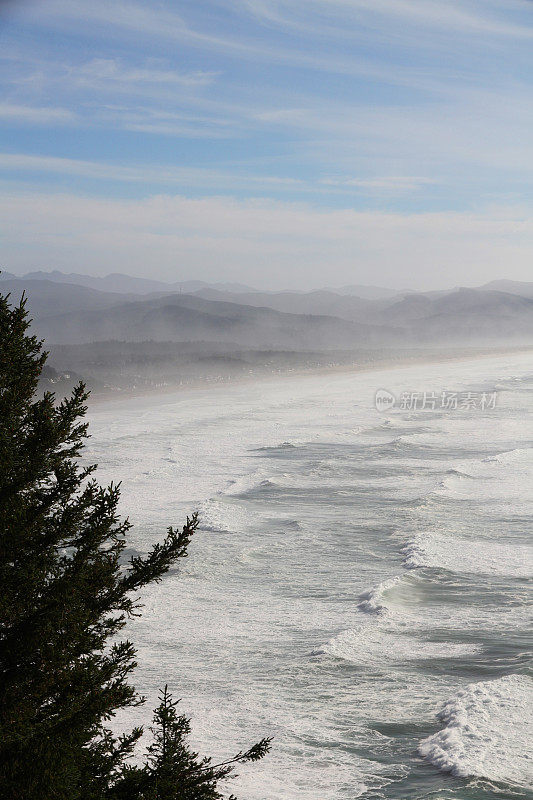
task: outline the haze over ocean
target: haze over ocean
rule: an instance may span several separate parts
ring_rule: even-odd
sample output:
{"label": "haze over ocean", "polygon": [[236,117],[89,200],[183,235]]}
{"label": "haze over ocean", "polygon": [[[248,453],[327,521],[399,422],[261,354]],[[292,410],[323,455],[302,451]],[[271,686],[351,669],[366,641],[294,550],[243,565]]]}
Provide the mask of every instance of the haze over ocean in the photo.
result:
{"label": "haze over ocean", "polygon": [[[146,593],[143,616],[129,625],[129,634],[139,647],[138,688],[153,701],[163,672],[192,718],[196,745],[220,757],[261,732],[276,737],[271,755],[233,781],[231,790],[252,800],[283,799],[492,800],[533,797],[530,764],[532,681],[529,669],[532,551],[530,542],[533,447],[532,439],[533,379],[529,353],[381,371],[266,380],[253,384],[102,403],[91,411],[90,459],[98,460],[100,480],[123,476],[122,504],[134,523],[131,540],[134,551],[144,552],[168,523],[199,507],[203,520],[186,565]],[[476,397],[497,392],[495,408],[376,411],[373,396],[378,388],[400,393],[456,391]]]}

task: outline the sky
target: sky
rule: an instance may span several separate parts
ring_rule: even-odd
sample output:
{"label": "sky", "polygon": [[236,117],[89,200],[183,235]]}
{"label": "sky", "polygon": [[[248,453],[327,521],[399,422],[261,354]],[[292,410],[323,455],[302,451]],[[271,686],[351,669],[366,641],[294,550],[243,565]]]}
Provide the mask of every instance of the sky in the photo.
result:
{"label": "sky", "polygon": [[262,289],[313,288],[357,283],[425,290],[459,285],[470,286],[499,278],[533,281],[533,1],[525,0],[120,0],[0,0],[0,182],[1,268],[18,274],[37,269],[83,272],[96,275],[118,272],[167,280],[239,281]]}

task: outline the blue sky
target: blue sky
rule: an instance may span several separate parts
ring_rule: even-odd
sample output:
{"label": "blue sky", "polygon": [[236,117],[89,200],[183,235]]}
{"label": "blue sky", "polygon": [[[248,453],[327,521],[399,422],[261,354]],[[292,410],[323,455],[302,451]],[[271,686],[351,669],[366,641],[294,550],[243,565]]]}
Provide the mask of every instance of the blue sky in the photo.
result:
{"label": "blue sky", "polygon": [[1,100],[0,193],[4,269],[16,272],[53,268],[102,274],[119,271],[170,279],[238,280],[262,287],[313,287],[360,282],[412,288],[473,285],[498,277],[533,279],[533,4],[527,0],[175,0],[171,2],[133,2],[118,0],[20,0],[0,5]]}

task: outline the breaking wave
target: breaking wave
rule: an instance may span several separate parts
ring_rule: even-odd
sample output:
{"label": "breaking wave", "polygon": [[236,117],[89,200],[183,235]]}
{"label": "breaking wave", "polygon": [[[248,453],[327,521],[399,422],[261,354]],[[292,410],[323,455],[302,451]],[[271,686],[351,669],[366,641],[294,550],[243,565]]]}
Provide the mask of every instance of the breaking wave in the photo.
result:
{"label": "breaking wave", "polygon": [[377,586],[361,594],[359,598],[360,602],[358,606],[359,610],[371,613],[383,613],[389,608],[386,604],[385,594],[391,589],[403,580],[402,576],[398,576],[384,581]]}
{"label": "breaking wave", "polygon": [[522,675],[510,675],[496,680],[470,684],[447,702],[437,718],[446,725],[442,730],[421,742],[418,749],[420,755],[439,769],[460,778],[482,778],[499,783],[505,783],[529,789],[533,787],[533,776],[529,751],[533,735],[533,681]]}
{"label": "breaking wave", "polygon": [[402,551],[404,555],[404,565],[409,568],[417,568],[424,567],[445,569],[449,571],[462,573],[489,574],[525,578],[533,576],[533,546],[507,542],[501,543],[483,539],[469,539],[426,531],[418,534],[407,543]]}

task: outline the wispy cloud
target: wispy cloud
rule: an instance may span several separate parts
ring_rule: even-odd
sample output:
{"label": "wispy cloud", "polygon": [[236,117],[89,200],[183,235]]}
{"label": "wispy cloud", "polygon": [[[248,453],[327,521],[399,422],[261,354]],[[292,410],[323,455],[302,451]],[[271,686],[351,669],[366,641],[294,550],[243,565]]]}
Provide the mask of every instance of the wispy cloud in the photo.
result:
{"label": "wispy cloud", "polygon": [[432,179],[420,176],[381,176],[370,178],[327,178],[321,179],[321,183],[328,186],[345,187],[356,187],[378,193],[403,193],[416,191],[425,186],[436,183],[435,179]]}
{"label": "wispy cloud", "polygon": [[471,34],[491,35],[499,37],[533,38],[533,24],[511,24],[501,17],[506,5],[502,2],[492,4],[492,11],[486,7],[480,9],[480,4],[456,0],[275,0],[241,0],[241,5],[256,17],[280,26],[316,33],[318,28],[309,23],[314,13],[322,13],[325,30],[336,30],[334,23],[346,26],[347,17],[367,24],[372,23],[382,26],[384,18],[388,22],[399,19],[432,29]]}
{"label": "wispy cloud", "polygon": [[114,181],[125,184],[131,183],[145,186],[175,186],[199,189],[214,188],[227,192],[234,192],[246,188],[254,192],[263,191],[267,196],[270,192],[320,196],[329,194],[338,195],[353,195],[355,190],[362,194],[390,197],[415,192],[428,185],[434,184],[435,180],[419,176],[374,176],[370,178],[350,178],[326,177],[314,182],[281,176],[252,174],[249,170],[243,173],[201,168],[179,168],[162,165],[124,165],[36,155],[8,153],[0,153],[0,170],[7,174],[11,172],[46,173],[62,176],[67,175],[99,181]]}
{"label": "wispy cloud", "polygon": [[328,211],[304,204],[216,197],[192,199],[181,196],[160,195],[140,200],[116,200],[65,195],[6,193],[0,200],[0,212],[7,231],[4,247],[4,260],[10,269],[25,269],[32,263],[91,269],[97,263],[101,271],[116,269],[118,264],[128,264],[128,271],[143,275],[148,264],[158,264],[159,275],[174,279],[193,274],[208,281],[224,275],[229,279],[244,278],[257,285],[315,287],[325,284],[324,264],[328,264],[328,282],[368,281],[394,285],[400,275],[411,275],[414,284],[424,274],[427,288],[458,283],[477,283],[501,275],[504,264],[513,263],[515,277],[527,279],[530,274],[530,256],[533,243],[533,212],[526,208],[494,208],[476,213],[395,214],[348,209]]}
{"label": "wispy cloud", "polygon": [[530,101],[531,91],[525,86],[513,83],[506,89],[498,88],[475,91],[469,88],[458,88],[453,98],[414,105],[366,103],[350,107],[341,101],[335,102],[322,98],[305,107],[271,110],[254,114],[265,124],[300,132],[301,138],[300,159],[304,154],[328,172],[337,162],[340,181],[345,181],[355,165],[363,166],[365,161],[374,165],[375,170],[386,174],[388,163],[402,164],[403,171],[412,176],[422,169],[427,179],[434,177],[427,170],[437,170],[440,176],[462,165],[461,169],[510,170],[524,175],[533,173],[533,107]]}
{"label": "wispy cloud", "polygon": [[99,125],[120,127],[126,130],[143,132],[160,135],[201,139],[205,138],[212,139],[236,138],[240,134],[236,127],[235,119],[229,118],[222,118],[214,114],[202,116],[194,113],[178,112],[163,108],[136,106],[105,106],[99,111],[98,120]]}
{"label": "wispy cloud", "polygon": [[[189,23],[182,14],[164,7],[155,8],[128,0],[119,0],[111,5],[103,0],[94,0],[89,4],[76,0],[49,0],[45,6],[39,6],[37,20],[41,24],[74,30],[81,24],[92,26],[105,35],[117,30],[122,36],[140,42],[145,49],[150,41],[159,43],[168,54],[171,43],[178,43],[189,48],[196,48],[210,55],[217,53],[255,63],[259,62],[305,68],[313,71],[344,75],[363,76],[369,79],[395,85],[417,86],[421,89],[435,90],[438,82],[410,66],[404,59],[398,59],[394,70],[383,66],[379,59],[363,55],[362,51],[351,47],[340,54],[331,42],[324,48],[324,20],[319,13],[314,32],[320,37],[311,42],[293,41],[283,47],[275,40],[265,43],[264,38],[256,33],[237,37],[231,33],[200,29]],[[349,40],[358,39],[364,44],[368,33],[355,25],[350,5],[344,7],[344,18],[334,32],[336,37],[347,35]],[[425,49],[429,44],[418,36],[409,37],[409,46],[420,46]],[[398,44],[400,34],[397,25],[389,23],[390,37]],[[445,19],[448,13],[441,7],[441,14]],[[289,21],[285,19],[286,27],[290,29]],[[316,11],[316,5],[307,7]],[[351,19],[347,22],[346,13]],[[295,8],[303,8],[297,4]]]}
{"label": "wispy cloud", "polygon": [[[254,175],[248,172],[242,175],[232,172],[226,172],[219,170],[151,164],[124,165],[59,157],[34,155],[19,153],[0,153],[0,169],[7,173],[12,172],[47,173],[76,176],[93,180],[112,181],[127,183],[170,185],[183,185],[206,188],[215,186],[227,190],[242,188],[246,186],[255,186],[257,191],[264,184],[274,187],[293,189],[297,187],[304,190],[306,185],[304,181],[283,177]],[[308,186],[307,191],[314,191],[313,187]]]}
{"label": "wispy cloud", "polygon": [[125,88],[132,84],[164,85],[190,87],[206,86],[212,83],[218,73],[205,71],[189,72],[143,66],[128,65],[115,58],[98,58],[85,63],[67,68],[69,77],[83,85],[101,87],[103,83],[112,85],[116,89]]}
{"label": "wispy cloud", "polygon": [[[533,177],[532,47],[533,5],[519,0],[207,0],[201,3],[137,0],[49,0],[45,3],[13,4],[2,53],[4,96],[0,117],[26,125],[24,152],[0,155],[0,164],[7,176],[5,187],[63,188],[67,182],[95,195],[136,198],[135,212],[179,208],[180,213],[221,214],[236,230],[254,215],[258,226],[245,243],[222,241],[207,231],[205,246],[181,237],[196,254],[191,263],[227,247],[238,263],[271,257],[286,265],[319,262],[310,251],[315,228],[323,227],[317,253],[329,263],[347,264],[368,258],[375,268],[386,259],[366,253],[365,235],[369,243],[386,240],[387,262],[407,263],[399,248],[416,251],[416,231],[422,248],[426,229],[439,238],[439,227],[451,226],[442,243],[448,258],[478,261],[473,242],[490,265],[498,253],[512,264],[513,246],[498,239],[499,217],[491,216],[492,233],[472,210],[500,197],[510,204],[530,196]],[[214,194],[241,198],[271,198],[276,210],[255,200],[248,206],[216,205]],[[206,199],[206,205],[186,205],[185,199],[147,202],[146,196],[166,192]],[[419,209],[456,210],[457,217],[408,216]],[[342,233],[341,217],[327,215],[345,208],[355,235]],[[143,235],[163,252],[162,239],[141,226],[131,237]],[[286,255],[278,245],[273,222],[291,243]],[[307,222],[293,238],[281,220],[283,213],[297,229],[301,218]],[[300,217],[288,200],[313,200]],[[266,221],[264,256],[260,243],[260,218]],[[89,199],[80,197],[79,209],[94,210]],[[426,253],[436,265],[434,246],[426,242]],[[516,264],[524,264],[522,243],[516,250]],[[76,238],[78,227],[73,220],[68,236]],[[492,256],[479,231],[495,246]],[[74,140],[67,125],[77,126]]]}
{"label": "wispy cloud", "polygon": [[75,114],[68,109],[63,108],[45,107],[36,107],[5,103],[0,103],[0,118],[7,122],[22,122],[40,125],[59,124],[72,123],[75,119]]}

